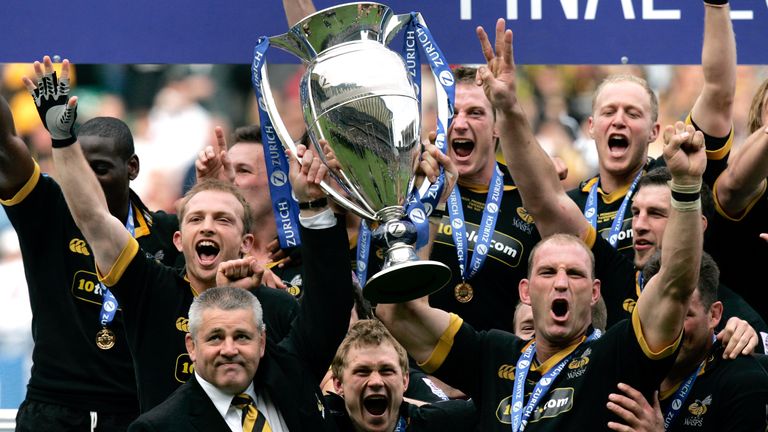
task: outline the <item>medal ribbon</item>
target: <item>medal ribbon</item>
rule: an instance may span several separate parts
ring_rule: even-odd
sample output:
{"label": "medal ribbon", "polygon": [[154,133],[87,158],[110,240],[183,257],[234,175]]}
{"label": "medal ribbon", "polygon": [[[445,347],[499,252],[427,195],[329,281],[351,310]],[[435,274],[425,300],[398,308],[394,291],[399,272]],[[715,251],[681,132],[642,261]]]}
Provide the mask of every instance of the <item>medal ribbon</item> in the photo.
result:
{"label": "medal ribbon", "polygon": [[[530,416],[541,400],[542,396],[546,395],[549,389],[557,377],[562,371],[578,347],[541,377],[531,394],[528,402],[523,410],[525,382],[536,351],[534,340],[523,353],[516,364],[514,388],[512,396],[512,408],[511,423],[513,432],[520,432],[524,430]],[[588,338],[582,343],[594,341],[599,338],[602,334],[599,329],[594,329]]]}
{"label": "medal ribbon", "polygon": [[[447,150],[445,142],[447,133],[453,113],[453,102],[455,98],[455,82],[453,74],[445,57],[432,36],[421,14],[411,11],[411,18],[406,27],[404,41],[401,54],[406,64],[407,71],[412,78],[421,106],[421,87],[420,52],[416,48],[417,43],[428,60],[435,84],[437,103],[437,121],[435,145],[445,154]],[[408,198],[405,210],[406,214],[416,227],[417,237],[416,249],[423,247],[429,241],[429,227],[428,218],[437,204],[444,184],[444,169],[440,166],[440,173],[435,183],[430,185],[427,181],[423,183],[420,190],[414,190]]]}
{"label": "medal ribbon", "polygon": [[298,204],[292,194],[291,186],[288,178],[289,166],[282,144],[273,126],[265,105],[263,94],[261,69],[266,60],[265,56],[270,44],[268,37],[261,37],[254,50],[254,56],[252,64],[252,84],[257,100],[263,144],[265,149],[265,162],[269,181],[268,182],[280,246],[284,249],[301,245],[299,233]]}
{"label": "medal ribbon", "polygon": [[[108,288],[100,281],[99,282],[103,295],[102,306],[99,318],[101,326],[105,327],[113,321],[117,310],[119,306],[119,304],[117,300]],[[128,207],[128,213],[127,220],[125,224],[125,228],[129,232],[131,236],[135,238],[135,226],[132,205],[129,200]]]}
{"label": "medal ribbon", "polygon": [[[625,196],[612,224],[609,234],[608,240],[613,249],[617,248],[618,240],[618,235],[621,230],[623,224],[625,211],[630,201],[639,180],[642,177],[643,171],[642,168],[633,181]],[[598,179],[591,188],[585,205],[584,214],[591,226],[597,230],[597,217],[598,213],[597,204],[598,198],[599,176]]]}
{"label": "medal ribbon", "polygon": [[364,287],[367,280],[368,260],[370,250],[371,236],[371,231],[364,219],[362,219],[359,227],[356,254],[356,267],[355,272],[361,287]]}
{"label": "medal ribbon", "polygon": [[485,204],[470,266],[467,267],[468,240],[459,188],[455,187],[448,198],[448,210],[452,228],[452,236],[456,247],[460,273],[463,281],[469,280],[476,275],[483,266],[489,250],[498,215],[503,194],[503,174],[496,163]]}
{"label": "medal ribbon", "polygon": [[[411,18],[406,27],[401,55],[405,62],[407,71],[411,77],[421,107],[421,78],[420,49],[427,57],[436,84],[437,110],[437,136],[435,144],[444,154],[448,150],[445,143],[447,131],[453,114],[453,102],[455,98],[455,84],[453,74],[442,52],[435,42],[423,18],[419,13],[411,12]],[[424,182],[419,190],[412,191],[406,201],[405,212],[411,222],[415,225],[417,232],[416,250],[422,247],[429,241],[429,227],[428,218],[437,204],[444,184],[444,176],[442,166],[436,183]],[[356,273],[362,287],[366,283],[367,264],[360,266],[361,263],[367,263],[370,251],[370,229],[361,223],[356,254]]]}
{"label": "medal ribbon", "polygon": [[[668,409],[664,416],[664,422],[665,430],[669,429],[679,413],[680,410],[687,399],[691,389],[706,362],[706,357],[694,372],[683,382],[675,393]],[[716,341],[716,337],[713,333],[712,338],[713,345]]]}
{"label": "medal ribbon", "polygon": [[397,425],[394,431],[395,432],[405,432],[406,430],[407,424],[405,419],[401,416],[398,421]]}

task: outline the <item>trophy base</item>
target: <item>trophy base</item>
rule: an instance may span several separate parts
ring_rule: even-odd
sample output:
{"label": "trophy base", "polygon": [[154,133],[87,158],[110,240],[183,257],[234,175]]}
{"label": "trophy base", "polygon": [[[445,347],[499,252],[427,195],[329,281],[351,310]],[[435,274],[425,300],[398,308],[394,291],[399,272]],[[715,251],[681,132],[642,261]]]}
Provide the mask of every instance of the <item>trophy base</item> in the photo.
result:
{"label": "trophy base", "polygon": [[451,271],[449,267],[440,262],[424,260],[399,263],[377,273],[369,279],[363,290],[363,296],[368,300],[374,303],[401,303],[423,297],[441,289],[451,279]]}

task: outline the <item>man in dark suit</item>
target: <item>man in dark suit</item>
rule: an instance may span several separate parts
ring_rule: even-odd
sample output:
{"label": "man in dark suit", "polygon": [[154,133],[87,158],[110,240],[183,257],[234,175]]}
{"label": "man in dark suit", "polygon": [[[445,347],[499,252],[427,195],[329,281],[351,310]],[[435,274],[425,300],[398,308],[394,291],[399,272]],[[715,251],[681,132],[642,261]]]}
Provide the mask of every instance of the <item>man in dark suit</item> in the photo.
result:
{"label": "man in dark suit", "polygon": [[264,355],[266,336],[261,307],[257,299],[247,291],[232,287],[211,288],[195,299],[190,309],[189,332],[186,336],[187,349],[195,367],[195,374],[167,400],[142,416],[131,426],[130,430],[207,430],[237,431],[247,417],[250,406],[242,408],[237,405],[241,399],[249,399],[262,407],[257,412],[257,421],[261,416],[264,423],[270,424],[281,421],[280,417],[267,420],[270,405],[265,397],[258,397],[253,384],[253,378]]}

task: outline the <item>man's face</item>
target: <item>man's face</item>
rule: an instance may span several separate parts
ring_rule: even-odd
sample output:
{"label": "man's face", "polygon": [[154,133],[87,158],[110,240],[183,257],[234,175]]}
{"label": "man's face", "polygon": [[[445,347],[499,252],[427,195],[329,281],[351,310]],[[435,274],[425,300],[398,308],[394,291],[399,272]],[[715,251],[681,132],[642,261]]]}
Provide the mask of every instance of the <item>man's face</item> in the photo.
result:
{"label": "man's face", "polygon": [[521,303],[516,308],[514,316],[514,334],[519,337],[526,340],[532,339],[535,335],[532,307],[526,304]]}
{"label": "man's face", "polygon": [[684,367],[689,367],[700,362],[703,356],[705,356],[710,347],[709,341],[710,341],[713,333],[713,329],[718,325],[722,314],[722,303],[716,302],[707,310],[701,302],[700,291],[696,289],[691,299],[684,323],[684,332],[681,349],[675,361],[675,365],[680,365]]}
{"label": "man's face", "polygon": [[204,284],[206,288],[214,286],[217,267],[222,262],[239,258],[250,249],[253,239],[252,233],[243,234],[243,207],[235,196],[228,192],[212,190],[206,190],[196,194],[187,202],[184,216],[180,223],[180,230],[174,234],[174,243],[179,251],[183,252],[186,262],[187,276],[193,281]]}
{"label": "man's face", "polygon": [[520,296],[522,301],[532,307],[537,340],[545,340],[552,344],[567,345],[582,336],[591,322],[591,308],[600,295],[599,281],[593,280],[592,276],[589,256],[583,248],[570,242],[554,241],[547,242],[538,249],[532,265],[530,279],[523,279],[520,283]]}
{"label": "man's face", "polygon": [[660,248],[666,226],[670,212],[671,192],[667,186],[659,185],[647,185],[639,189],[633,199],[631,207],[633,217],[632,221],[634,254],[634,262],[637,269],[642,269]]}
{"label": "man's face", "polygon": [[376,346],[351,347],[347,356],[341,379],[334,377],[334,385],[337,393],[343,397],[345,401],[346,408],[356,430],[361,431],[375,431],[388,432],[393,430],[399,418],[399,411],[409,379],[408,374],[403,373],[397,352],[390,343],[386,342]]}
{"label": "man's face", "polygon": [[238,394],[245,390],[253,379],[265,350],[265,333],[255,325],[253,310],[249,309],[224,310],[213,308],[204,310],[201,315],[201,324],[194,339],[188,333],[186,337],[186,347],[197,373],[207,381],[228,394]]}
{"label": "man's face", "polygon": [[468,84],[458,84],[456,88],[455,105],[455,111],[451,126],[448,132],[449,155],[457,166],[460,177],[468,181],[479,183],[489,183],[495,164],[495,141],[497,136],[492,106],[486,97],[481,87]]}
{"label": "man's face", "polygon": [[611,176],[625,177],[637,172],[646,162],[648,145],[656,139],[660,125],[652,120],[651,104],[649,96],[641,85],[627,80],[606,84],[596,98],[593,115],[589,119],[589,134],[595,141],[601,169]]}
{"label": "man's face", "polygon": [[268,184],[268,180],[264,156],[264,149],[262,145],[257,143],[237,143],[228,150],[228,155],[235,172],[235,178],[234,183],[240,190],[251,207],[254,217],[258,217],[271,212],[271,199]]}
{"label": "man's face", "polygon": [[119,155],[115,139],[96,136],[83,135],[78,138],[85,157],[100,183],[106,197],[110,211],[114,213],[116,209],[127,204],[129,197],[129,182],[138,175],[138,163],[135,157],[127,161]]}

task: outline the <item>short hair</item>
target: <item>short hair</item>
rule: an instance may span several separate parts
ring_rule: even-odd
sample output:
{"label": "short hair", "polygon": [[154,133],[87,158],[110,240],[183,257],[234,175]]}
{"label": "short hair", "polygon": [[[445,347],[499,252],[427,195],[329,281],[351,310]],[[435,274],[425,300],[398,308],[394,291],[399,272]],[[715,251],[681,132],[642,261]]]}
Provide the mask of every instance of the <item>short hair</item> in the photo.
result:
{"label": "short hair", "polygon": [[189,321],[188,325],[189,331],[194,340],[202,323],[202,315],[205,310],[218,309],[226,311],[241,310],[251,310],[253,314],[254,323],[260,331],[265,331],[265,326],[263,322],[263,311],[259,301],[250,291],[239,288],[228,286],[221,286],[207,289],[194,299],[189,309]]}
{"label": "short hair", "polygon": [[232,135],[232,139],[229,145],[230,149],[234,145],[238,143],[246,143],[263,144],[261,131],[260,126],[256,125],[248,125],[236,128]]}
{"label": "short hair", "polygon": [[649,96],[652,120],[654,123],[658,120],[659,110],[659,105],[658,98],[653,90],[645,79],[629,74],[614,74],[607,77],[599,84],[593,95],[592,104],[592,111],[594,112],[597,99],[605,86],[616,83],[625,82],[629,82],[637,84],[642,87]]}
{"label": "short hair", "polygon": [[557,233],[546,237],[539,241],[533,248],[528,258],[528,263],[527,278],[530,279],[532,272],[534,260],[536,255],[541,247],[546,244],[551,242],[564,243],[569,243],[580,246],[587,254],[589,259],[590,278],[594,279],[595,271],[595,260],[594,255],[590,248],[578,237],[571,234],[561,233]]}
{"label": "short hair", "polygon": [[185,215],[188,202],[196,195],[201,192],[208,191],[219,191],[232,194],[243,207],[243,214],[242,218],[243,228],[243,233],[251,233],[252,219],[250,206],[237,187],[228,182],[217,179],[203,179],[191,188],[184,196],[177,206],[177,212],[180,225],[183,221]]}
{"label": "short hair", "polygon": [[359,348],[373,346],[378,346],[384,343],[388,343],[393,346],[398,355],[400,366],[404,375],[409,374],[409,366],[407,353],[404,349],[379,320],[375,319],[366,319],[355,322],[350,328],[337,350],[331,365],[332,375],[338,379],[342,379],[344,369],[347,367],[347,357],[351,348]]}
{"label": "short hair", "polygon": [[130,159],[135,153],[134,142],[132,134],[128,126],[122,121],[113,117],[95,117],[82,124],[77,132],[79,136],[94,136],[104,138],[110,138],[114,140],[120,157],[124,160]]}
{"label": "short hair", "polygon": [[765,102],[765,97],[768,92],[768,79],[766,79],[759,87],[751,102],[748,118],[748,122],[749,132],[752,133],[759,129],[760,127],[764,126],[762,120],[762,112],[766,109]]}
{"label": "short hair", "polygon": [[[719,274],[720,274],[718,266],[711,256],[706,252],[702,252],[699,274],[699,280],[697,286],[701,303],[707,311],[718,298]],[[661,266],[661,253],[659,250],[644,267],[642,271],[644,279],[646,282],[652,277],[657,274]]]}
{"label": "short hair", "polygon": [[[672,178],[667,166],[660,166],[655,168],[654,168],[642,176],[638,183],[635,193],[636,195],[644,186],[662,186],[669,187],[668,183]],[[704,181],[701,186],[700,194],[702,207],[702,214],[706,217],[708,221],[711,221],[714,216],[715,210],[714,198],[711,189]]]}
{"label": "short hair", "polygon": [[476,80],[476,76],[478,69],[473,67],[465,66],[459,66],[455,68],[454,67],[453,72],[456,84],[462,84],[475,85]]}

